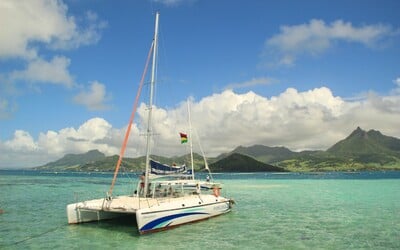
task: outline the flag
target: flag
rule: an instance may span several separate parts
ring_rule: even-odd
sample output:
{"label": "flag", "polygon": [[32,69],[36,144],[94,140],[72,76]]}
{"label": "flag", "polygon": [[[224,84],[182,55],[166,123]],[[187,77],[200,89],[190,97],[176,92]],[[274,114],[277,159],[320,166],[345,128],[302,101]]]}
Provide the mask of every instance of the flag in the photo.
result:
{"label": "flag", "polygon": [[188,139],[187,134],[181,133],[180,134],[181,140],[181,144],[189,142],[188,141]]}

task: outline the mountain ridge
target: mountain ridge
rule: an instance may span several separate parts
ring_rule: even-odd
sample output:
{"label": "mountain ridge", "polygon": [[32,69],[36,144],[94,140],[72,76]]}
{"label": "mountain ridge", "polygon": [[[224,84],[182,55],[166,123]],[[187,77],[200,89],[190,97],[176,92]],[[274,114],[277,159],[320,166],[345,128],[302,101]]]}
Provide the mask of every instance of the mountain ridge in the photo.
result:
{"label": "mountain ridge", "polygon": [[270,163],[279,162],[279,161],[295,155],[298,153],[294,152],[287,148],[282,146],[277,146],[273,147],[257,144],[256,145],[250,146],[249,147],[239,146],[229,153],[222,154],[216,159],[221,159],[230,155],[231,154],[238,153],[240,154],[249,156],[261,162],[266,163]]}
{"label": "mountain ridge", "polygon": [[82,165],[82,163],[86,163],[93,162],[106,158],[105,154],[96,149],[94,149],[82,154],[67,154],[65,155],[61,158],[55,161],[51,162],[48,163],[42,166],[32,168],[37,170],[44,169],[51,169],[51,168],[55,170],[59,169],[63,170],[71,168]]}
{"label": "mountain ridge", "polygon": [[358,127],[349,136],[342,140],[338,142],[328,149],[327,152],[335,155],[342,156],[352,156],[373,154],[384,154],[396,157],[400,157],[400,139],[384,135],[381,132],[374,130],[365,131]]}
{"label": "mountain ridge", "polygon": [[[215,158],[208,158],[211,167],[218,171],[235,171],[239,172],[252,171],[256,171],[250,165],[257,166],[257,169],[265,169],[259,171],[345,171],[395,169],[400,169],[400,139],[394,137],[383,135],[380,131],[374,130],[364,131],[358,126],[350,135],[334,144],[325,151],[310,151],[294,152],[287,148],[282,146],[273,147],[257,144],[249,147],[239,146],[230,152],[222,154]],[[87,171],[113,171],[117,160],[118,156],[106,156],[98,150],[92,150],[84,154],[69,154],[58,160],[33,169],[62,170]],[[125,158],[123,162],[122,167],[130,171],[140,171],[144,169],[145,161],[145,157],[141,156],[136,158]],[[188,155],[177,157],[172,157],[152,156],[153,159],[170,164],[175,163],[188,162]],[[203,157],[194,153],[194,163],[196,172],[204,169]]]}
{"label": "mountain ridge", "polygon": [[210,163],[210,167],[213,171],[226,172],[237,172],[239,168],[243,172],[285,172],[284,168],[277,167],[269,164],[263,163],[249,156],[244,155],[237,153],[233,153],[222,159],[211,164]]}

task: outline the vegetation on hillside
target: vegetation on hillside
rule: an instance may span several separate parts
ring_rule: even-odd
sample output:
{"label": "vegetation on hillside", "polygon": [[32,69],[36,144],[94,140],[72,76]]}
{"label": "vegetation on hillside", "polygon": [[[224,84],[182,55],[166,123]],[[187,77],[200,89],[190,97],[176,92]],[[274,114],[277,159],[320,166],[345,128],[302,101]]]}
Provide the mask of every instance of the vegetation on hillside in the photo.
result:
{"label": "vegetation on hillside", "polygon": [[[209,159],[210,167],[212,171],[221,172],[243,172],[266,171],[347,171],[374,170],[400,170],[400,139],[384,135],[374,129],[367,132],[358,127],[346,138],[338,142],[326,151],[312,151],[294,152],[284,147],[270,147],[261,145],[257,145],[246,147],[241,146],[236,148],[232,152],[223,154],[214,159]],[[83,154],[69,154],[58,160],[36,168],[34,169],[43,169],[55,171],[61,170],[84,171],[113,171],[119,156],[111,156],[107,157],[96,149]],[[145,157],[140,157],[136,158],[125,158],[122,163],[121,169],[125,171],[142,171],[145,167]],[[173,157],[151,156],[152,159],[171,165],[175,163],[178,165],[183,164],[190,166],[190,158],[188,154],[180,157]],[[203,157],[194,153],[194,167],[196,171],[201,171],[205,170]]]}
{"label": "vegetation on hillside", "polygon": [[240,172],[282,172],[286,171],[282,168],[263,163],[252,158],[248,156],[237,153],[234,153],[210,165],[211,169],[218,172],[238,172],[240,169]]}

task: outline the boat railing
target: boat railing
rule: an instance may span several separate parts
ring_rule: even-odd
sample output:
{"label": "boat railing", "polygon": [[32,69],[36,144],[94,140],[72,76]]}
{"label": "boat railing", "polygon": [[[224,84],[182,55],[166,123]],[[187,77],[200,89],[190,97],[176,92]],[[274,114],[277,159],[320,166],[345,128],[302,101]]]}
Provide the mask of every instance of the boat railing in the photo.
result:
{"label": "boat railing", "polygon": [[187,197],[197,195],[201,198],[201,194],[210,194],[219,195],[222,184],[214,182],[179,178],[180,179],[165,180],[159,179],[153,180],[148,183],[148,191],[147,195],[144,195],[144,187],[139,181],[137,190],[134,195],[139,198],[139,207],[141,202],[147,202],[149,207],[149,199],[156,200],[158,204],[160,203],[167,202],[174,198]]}
{"label": "boat railing", "polygon": [[150,185],[148,197],[155,198],[173,198],[184,197],[186,196],[212,192],[214,188],[221,188],[219,183],[205,182],[201,181],[189,180],[176,180],[174,181],[164,181],[154,182],[150,183]]}

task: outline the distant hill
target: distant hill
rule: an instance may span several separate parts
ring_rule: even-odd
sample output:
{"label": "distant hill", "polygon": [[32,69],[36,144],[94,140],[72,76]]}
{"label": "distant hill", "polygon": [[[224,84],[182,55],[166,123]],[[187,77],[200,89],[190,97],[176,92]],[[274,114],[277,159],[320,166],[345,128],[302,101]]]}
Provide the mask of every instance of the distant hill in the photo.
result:
{"label": "distant hill", "polygon": [[249,156],[261,162],[266,163],[271,163],[278,162],[285,159],[292,157],[293,157],[299,153],[297,153],[292,151],[285,147],[272,147],[261,145],[255,145],[248,147],[240,146],[235,149],[231,152],[227,154],[224,155],[224,157],[228,156],[228,155],[236,153]]}
{"label": "distant hill", "polygon": [[44,165],[39,167],[35,167],[34,169],[60,170],[67,170],[71,169],[71,170],[80,166],[87,163],[94,162],[105,159],[107,157],[103,153],[97,150],[91,150],[86,153],[82,154],[66,154],[65,156],[58,160],[53,162],[50,162]]}
{"label": "distant hill", "polygon": [[351,159],[355,162],[362,164],[372,164],[374,163],[383,166],[392,165],[400,161],[400,139],[388,136],[386,136],[375,130],[371,130],[367,132],[358,127],[358,128],[351,133],[348,137],[340,141],[327,150],[327,152],[341,158]]}
{"label": "distant hill", "polygon": [[[388,170],[393,169],[400,170],[400,139],[384,135],[378,131],[372,130],[367,132],[358,127],[349,136],[335,144],[326,151],[310,151],[294,152],[284,147],[271,147],[260,145],[256,145],[248,147],[240,146],[228,153],[222,154],[216,158],[207,159],[211,169],[213,172],[233,172],[276,171],[346,171],[369,170]],[[58,160],[36,168],[35,169],[54,171],[62,170],[79,171],[113,171],[119,156],[111,156],[107,157],[96,149],[83,154],[68,154]],[[137,158],[124,158],[121,169],[127,171],[142,171],[145,166],[145,157],[139,157]],[[178,156],[174,157],[165,157],[152,155],[152,159],[168,164],[176,163],[181,164],[185,163],[190,167],[190,159],[189,155]],[[203,157],[194,153],[194,167],[196,171],[200,171],[204,170],[204,166]]]}
{"label": "distant hill", "polygon": [[277,167],[267,164],[258,161],[251,157],[237,153],[234,153],[214,163],[210,164],[210,168],[215,172],[272,172],[282,172],[286,171],[283,168]]}
{"label": "distant hill", "polygon": [[[97,150],[93,150],[83,154],[68,154],[56,161],[48,163],[42,166],[36,167],[34,169],[39,170],[60,171],[58,170],[79,171],[114,171],[119,157],[118,155],[109,156],[107,157],[102,153]],[[124,158],[120,168],[125,171],[143,171],[145,167],[145,156],[134,158]],[[190,158],[189,154],[178,157],[171,157],[171,158],[160,156],[152,155],[151,158],[158,161],[171,165],[174,163],[179,164],[185,164],[190,167]],[[193,154],[194,164],[195,171],[200,171],[204,169],[203,157],[195,153]],[[214,160],[210,159],[210,163]]]}
{"label": "distant hill", "polygon": [[394,138],[395,137],[386,136],[375,130],[371,130],[367,132],[363,130],[359,126],[346,138],[338,142],[326,151],[335,155],[344,156],[350,155],[369,154],[387,154],[396,156],[400,156],[400,139]]}
{"label": "distant hill", "polygon": [[367,132],[358,127],[349,136],[335,144],[326,151],[314,152],[299,155],[290,159],[289,158],[276,164],[292,171],[334,171],[381,170],[400,169],[400,140],[396,138],[384,135],[378,131],[372,130]]}

